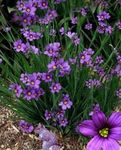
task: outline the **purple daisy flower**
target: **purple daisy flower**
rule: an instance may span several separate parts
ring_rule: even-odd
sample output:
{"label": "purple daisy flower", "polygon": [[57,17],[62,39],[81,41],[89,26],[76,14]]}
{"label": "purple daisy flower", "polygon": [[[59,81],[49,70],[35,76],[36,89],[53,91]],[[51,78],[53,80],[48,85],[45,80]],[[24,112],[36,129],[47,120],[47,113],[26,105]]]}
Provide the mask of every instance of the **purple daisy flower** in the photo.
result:
{"label": "purple daisy flower", "polygon": [[55,112],[56,119],[57,118],[60,119],[58,118],[63,118],[65,114],[65,111],[61,109],[59,110],[57,110],[57,112]]}
{"label": "purple daisy flower", "polygon": [[24,84],[25,83],[29,82],[29,74],[25,73],[25,74],[22,73],[20,77],[20,82],[21,80]]}
{"label": "purple daisy flower", "polygon": [[51,72],[57,69],[58,66],[58,62],[56,60],[52,60],[47,66],[48,67],[48,71]]}
{"label": "purple daisy flower", "polygon": [[51,82],[52,80],[52,74],[48,73],[43,73],[42,76],[42,80],[46,82]]}
{"label": "purple daisy flower", "polygon": [[68,123],[68,122],[67,118],[59,118],[59,125],[62,127],[66,127]]}
{"label": "purple daisy flower", "polygon": [[18,40],[13,43],[14,47],[14,48],[17,52],[21,52],[20,51],[24,52],[26,48],[26,44],[23,43],[21,39],[19,40]]}
{"label": "purple daisy flower", "polygon": [[59,30],[59,31],[61,34],[62,35],[66,34],[65,33],[65,31],[64,27],[61,27]]}
{"label": "purple daisy flower", "polygon": [[76,23],[77,25],[78,19],[77,17],[71,17],[71,23],[75,25]]}
{"label": "purple daisy flower", "polygon": [[25,99],[29,101],[30,100],[34,99],[35,98],[34,93],[35,95],[35,90],[33,88],[27,87],[27,88],[23,90],[24,98]]}
{"label": "purple daisy flower", "polygon": [[21,86],[17,84],[14,83],[10,85],[9,89],[14,91],[16,95],[16,97],[20,98],[19,97],[21,96],[22,92],[23,91]]}
{"label": "purple daisy flower", "polygon": [[29,123],[24,120],[22,120],[19,122],[19,126],[22,131],[26,133],[31,133],[34,129],[33,125]]}
{"label": "purple daisy flower", "polygon": [[89,143],[87,145],[87,150],[95,150],[93,149],[99,150],[103,149],[104,150],[109,150],[107,149],[114,150],[120,150],[120,145],[116,142],[120,140],[121,140],[121,112],[114,112],[108,119],[103,112],[99,111],[97,112],[95,112],[92,117],[92,120],[86,120],[79,125],[78,128],[79,133],[83,134],[85,136],[93,137]]}
{"label": "purple daisy flower", "polygon": [[91,23],[87,23],[84,28],[88,30],[91,30],[92,28],[92,24]]}
{"label": "purple daisy flower", "polygon": [[84,7],[80,9],[80,12],[82,16],[86,16],[88,12],[88,9],[85,7]]}
{"label": "purple daisy flower", "polygon": [[48,1],[46,0],[39,0],[38,5],[39,8],[43,10],[48,8]]}
{"label": "purple daisy flower", "polygon": [[25,2],[22,0],[18,0],[20,1],[17,1],[16,7],[17,7],[19,11],[23,11],[23,10],[25,6]]}
{"label": "purple daisy flower", "polygon": [[53,42],[55,43],[51,43],[45,47],[45,52],[43,53],[50,57],[57,57],[61,48],[60,47],[60,43],[58,42]]}
{"label": "purple daisy flower", "polygon": [[44,115],[46,120],[50,120],[53,116],[53,113],[50,111],[46,110]]}
{"label": "purple daisy flower", "polygon": [[60,101],[59,106],[61,106],[62,110],[65,110],[70,109],[73,103],[72,102],[70,99],[69,95],[67,94],[63,94],[63,96],[61,102]]}
{"label": "purple daisy flower", "polygon": [[98,20],[98,21],[102,21],[110,19],[110,14],[105,11],[100,12],[97,16]]}
{"label": "purple daisy flower", "polygon": [[62,88],[63,87],[59,84],[61,83],[52,83],[50,87],[51,92],[54,93],[58,93]]}
{"label": "purple daisy flower", "polygon": [[22,11],[24,13],[28,15],[30,15],[34,16],[36,11],[36,7],[34,6],[32,1],[28,1],[30,2],[26,2]]}
{"label": "purple daisy flower", "polygon": [[28,76],[30,77],[29,78],[27,83],[26,84],[26,85],[31,87],[32,89],[32,87],[35,88],[39,88],[40,82],[40,80],[38,80],[36,74],[32,74]]}
{"label": "purple daisy flower", "polygon": [[120,100],[121,98],[121,88],[116,91],[116,95]]}

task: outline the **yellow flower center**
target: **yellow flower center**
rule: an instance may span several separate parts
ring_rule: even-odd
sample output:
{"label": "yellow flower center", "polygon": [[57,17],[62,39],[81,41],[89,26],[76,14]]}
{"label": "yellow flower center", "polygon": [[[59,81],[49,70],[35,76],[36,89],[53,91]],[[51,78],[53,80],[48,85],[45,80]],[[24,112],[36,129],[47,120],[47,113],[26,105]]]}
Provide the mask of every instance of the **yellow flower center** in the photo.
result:
{"label": "yellow flower center", "polygon": [[99,133],[102,137],[107,138],[109,134],[109,128],[103,128],[103,129],[99,131]]}

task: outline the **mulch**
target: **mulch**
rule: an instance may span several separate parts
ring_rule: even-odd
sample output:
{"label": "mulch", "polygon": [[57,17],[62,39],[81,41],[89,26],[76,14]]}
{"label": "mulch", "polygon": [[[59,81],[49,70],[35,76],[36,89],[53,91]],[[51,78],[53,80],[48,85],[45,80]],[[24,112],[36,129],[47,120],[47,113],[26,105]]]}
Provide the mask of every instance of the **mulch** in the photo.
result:
{"label": "mulch", "polygon": [[[36,135],[32,134],[28,134],[22,133],[19,129],[18,125],[17,116],[11,111],[7,108],[0,106],[0,150],[42,150],[41,147],[41,142]],[[77,141],[77,139],[71,137],[61,138],[59,136],[60,145],[62,145],[63,150],[85,150],[85,148],[82,148],[82,147],[81,143]]]}

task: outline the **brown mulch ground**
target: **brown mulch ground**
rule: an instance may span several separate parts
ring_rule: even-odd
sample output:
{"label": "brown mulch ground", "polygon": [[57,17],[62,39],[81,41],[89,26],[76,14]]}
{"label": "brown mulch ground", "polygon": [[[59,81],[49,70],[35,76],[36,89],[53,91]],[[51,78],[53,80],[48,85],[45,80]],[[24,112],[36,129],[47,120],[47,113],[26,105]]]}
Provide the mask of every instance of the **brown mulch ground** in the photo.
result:
{"label": "brown mulch ground", "polygon": [[[41,143],[38,138],[34,135],[30,134],[23,134],[19,129],[17,125],[15,114],[14,114],[9,110],[7,108],[0,106],[0,150],[42,150],[41,147]],[[64,150],[84,150],[79,142],[77,142],[77,139],[73,138],[65,138],[61,139],[60,137],[60,144],[62,145],[63,149]]]}

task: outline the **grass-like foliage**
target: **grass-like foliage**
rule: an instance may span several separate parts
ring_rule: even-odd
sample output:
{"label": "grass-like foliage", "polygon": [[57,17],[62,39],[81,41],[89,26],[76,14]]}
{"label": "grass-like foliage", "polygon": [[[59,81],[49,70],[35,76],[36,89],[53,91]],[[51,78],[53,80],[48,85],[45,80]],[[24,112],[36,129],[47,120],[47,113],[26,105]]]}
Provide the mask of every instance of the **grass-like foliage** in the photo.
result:
{"label": "grass-like foliage", "polygon": [[1,11],[0,20],[0,55],[1,61],[0,68],[1,72],[0,81],[0,97],[1,103],[9,107],[25,120],[35,125],[41,123],[48,127],[56,127],[64,134],[75,133],[76,124],[81,121],[89,118],[89,115],[95,105],[99,104],[102,110],[107,114],[113,111],[114,106],[119,105],[121,96],[120,82],[121,72],[121,57],[120,53],[121,43],[121,24],[120,20],[121,16],[121,6],[120,1],[116,1],[110,0],[109,2],[96,0],[95,1],[83,0],[50,0],[50,2],[38,0],[17,1],[16,8],[12,9],[11,16],[11,20],[7,21],[4,17],[4,15]]}

